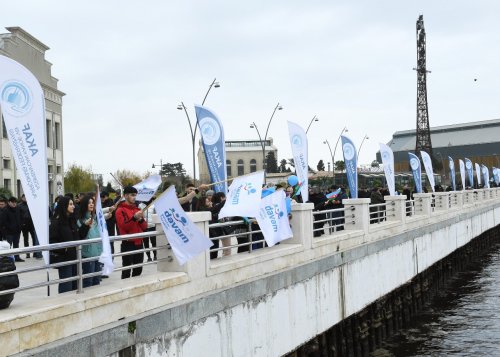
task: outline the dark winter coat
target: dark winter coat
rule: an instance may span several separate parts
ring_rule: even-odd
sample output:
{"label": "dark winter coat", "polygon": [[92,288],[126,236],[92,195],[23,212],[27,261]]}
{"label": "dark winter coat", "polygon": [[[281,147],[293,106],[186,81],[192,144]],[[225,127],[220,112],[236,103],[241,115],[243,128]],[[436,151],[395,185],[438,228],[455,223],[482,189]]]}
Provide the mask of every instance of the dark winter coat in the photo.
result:
{"label": "dark winter coat", "polygon": [[[81,240],[86,234],[85,229],[89,230],[86,225],[80,227],[81,233],[80,233],[75,220],[73,217],[69,217],[65,222],[54,217],[51,221],[49,229],[49,242],[52,244]],[[50,256],[50,263],[55,263],[76,260],[77,256],[76,251],[76,247],[70,247],[68,248],[64,248],[51,251]]]}
{"label": "dark winter coat", "polygon": [[12,208],[14,207],[7,206],[4,211],[2,217],[2,221],[3,233],[6,235],[15,235],[21,233],[21,215],[20,211],[18,207]]}
{"label": "dark winter coat", "polygon": [[[19,287],[19,282],[17,274],[0,277],[0,291],[12,289]],[[13,261],[13,259],[3,255],[0,259],[0,273],[8,272],[16,270],[16,267]],[[0,295],[0,309],[4,309],[9,307],[14,297],[14,293],[10,293],[12,294]]]}

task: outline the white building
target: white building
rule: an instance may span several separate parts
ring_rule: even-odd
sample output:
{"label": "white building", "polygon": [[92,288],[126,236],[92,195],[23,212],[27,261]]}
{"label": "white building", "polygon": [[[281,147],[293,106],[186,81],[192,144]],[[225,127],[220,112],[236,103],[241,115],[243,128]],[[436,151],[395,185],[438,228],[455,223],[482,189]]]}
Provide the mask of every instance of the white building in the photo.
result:
{"label": "white building", "polygon": [[[58,80],[51,75],[52,64],[45,59],[45,52],[50,48],[19,27],[7,27],[8,33],[0,34],[0,54],[10,58],[20,63],[30,70],[40,82],[45,95],[47,143],[48,169],[49,198],[52,203],[55,195],[64,193],[63,166],[62,108],[62,98],[65,94],[57,89]],[[19,197],[23,192],[14,162],[4,123],[2,119],[0,154],[2,161],[0,168],[0,184]]]}
{"label": "white building", "polygon": [[[263,169],[263,153],[261,143],[259,140],[238,140],[234,141],[225,141],[226,157],[226,168],[228,178],[239,176]],[[204,152],[201,141],[198,152],[199,178],[201,182],[210,182],[210,178]],[[268,138],[265,143],[265,156],[272,150],[277,161],[278,159],[278,150],[273,144],[273,138]]]}

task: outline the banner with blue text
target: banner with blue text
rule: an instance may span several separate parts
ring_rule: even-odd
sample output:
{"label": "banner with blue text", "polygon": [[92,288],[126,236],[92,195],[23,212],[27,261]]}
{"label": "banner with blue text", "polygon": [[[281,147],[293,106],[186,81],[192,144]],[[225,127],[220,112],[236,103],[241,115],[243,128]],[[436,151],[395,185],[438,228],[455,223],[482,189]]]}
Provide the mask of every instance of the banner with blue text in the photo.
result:
{"label": "banner with blue text", "polygon": [[304,203],[308,201],[308,143],[306,134],[302,127],[292,122],[288,121],[288,125],[290,141],[295,165],[296,174],[299,180],[299,185],[301,182],[301,195]]}
{"label": "banner with blue text", "polygon": [[345,167],[350,191],[350,197],[354,199],[358,197],[358,188],[357,165],[357,154],[355,146],[351,139],[346,136],[342,135],[341,137],[342,141],[342,145],[344,160]]}
{"label": "banner with blue text", "polygon": [[259,213],[256,218],[257,221],[266,241],[268,246],[272,247],[277,243],[293,236],[288,217],[286,203],[286,193],[281,189],[269,195],[268,195],[261,200]]}
{"label": "banner with blue text", "polygon": [[211,240],[205,236],[201,230],[190,220],[180,205],[175,190],[175,186],[171,186],[155,200],[155,208],[162,226],[172,250],[180,265],[182,265],[194,257],[210,248],[213,244]]}
{"label": "banner with blue text", "polygon": [[220,182],[227,180],[225,143],[223,126],[221,122],[213,111],[204,106],[196,105],[195,106],[197,121],[202,139],[203,147],[212,183],[218,182],[214,186],[214,191],[227,193],[227,182]]}
{"label": "banner with blue text", "polygon": [[392,149],[388,146],[382,143],[379,143],[381,156],[388,188],[391,196],[395,196],[395,184],[394,161],[394,155]]}
{"label": "banner with blue text", "polygon": [[226,217],[258,217],[262,191],[262,187],[264,179],[264,171],[261,170],[254,173],[236,177],[230,185],[224,206],[221,210],[218,217],[220,219]]}
{"label": "banner with blue text", "polygon": [[[48,233],[49,211],[48,172],[46,147],[46,126],[44,93],[38,80],[29,70],[14,60],[0,55],[0,106],[17,170],[27,201],[39,243],[43,245],[49,244]],[[48,251],[42,251],[45,264],[49,263]]]}
{"label": "banner with blue text", "polygon": [[417,193],[422,193],[422,185],[421,168],[421,164],[419,159],[416,155],[412,153],[408,153],[409,157],[409,161],[413,176],[415,184],[415,188]]}

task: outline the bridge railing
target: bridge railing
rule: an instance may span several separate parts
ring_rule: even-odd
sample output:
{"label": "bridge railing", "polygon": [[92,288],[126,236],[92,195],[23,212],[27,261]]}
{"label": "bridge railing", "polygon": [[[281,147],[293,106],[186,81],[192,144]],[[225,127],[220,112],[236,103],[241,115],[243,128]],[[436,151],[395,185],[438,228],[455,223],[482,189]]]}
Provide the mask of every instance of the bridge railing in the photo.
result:
{"label": "bridge railing", "polygon": [[[238,220],[214,224],[210,224],[211,216],[209,212],[196,212],[188,214],[198,227],[217,244],[209,250],[183,265],[179,265],[157,219],[156,231],[124,236],[110,237],[113,242],[155,236],[157,240],[157,247],[145,248],[130,252],[114,252],[115,275],[126,269],[156,265],[154,272],[185,272],[192,280],[244,268],[280,257],[283,253],[290,254],[311,249],[318,245],[337,244],[337,249],[341,249],[375,239],[382,239],[387,234],[385,227],[404,230],[407,223],[416,228],[424,219],[474,206],[500,198],[500,188],[457,192],[414,194],[414,199],[407,201],[405,196],[384,196],[385,204],[370,205],[370,199],[343,199],[344,208],[313,212],[313,204],[292,204],[292,217],[290,222],[294,236],[273,247],[266,247],[262,234],[254,220]],[[21,279],[22,284],[19,288],[0,292],[0,295],[39,288],[70,281],[77,281],[78,292],[84,292],[82,280],[102,274],[98,272],[89,274],[83,274],[83,264],[94,261],[99,257],[83,258],[81,252],[82,246],[102,241],[97,238],[93,239],[0,251],[0,256],[10,256],[71,247],[77,249],[77,259],[73,261],[46,265],[43,261],[38,261],[36,266],[20,264],[15,271],[0,273],[0,279],[12,274],[27,275],[38,273],[40,280]],[[71,264],[77,264],[77,275],[66,279],[46,279],[42,272]],[[157,261],[148,261],[124,267],[120,263],[121,258],[127,255],[157,251]],[[324,232],[321,239],[314,239],[314,232]],[[375,219],[379,224],[370,225]],[[432,210],[433,198],[436,210]]]}

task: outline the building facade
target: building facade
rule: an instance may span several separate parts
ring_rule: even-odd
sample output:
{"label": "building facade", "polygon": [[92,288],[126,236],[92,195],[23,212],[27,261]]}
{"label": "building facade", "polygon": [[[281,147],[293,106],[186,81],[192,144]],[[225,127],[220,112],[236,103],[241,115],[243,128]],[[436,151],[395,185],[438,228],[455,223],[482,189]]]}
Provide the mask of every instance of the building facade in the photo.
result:
{"label": "building facade", "polygon": [[[228,178],[239,176],[264,169],[263,154],[261,141],[257,140],[238,140],[236,141],[225,141],[226,157],[226,169]],[[202,143],[200,142],[198,153],[199,179],[204,183],[210,182],[210,178],[204,152]],[[278,150],[273,144],[273,139],[269,138],[265,143],[265,156],[272,150],[276,159],[278,159]]]}
{"label": "building facade", "polygon": [[[52,64],[45,59],[45,52],[50,48],[19,27],[7,27],[8,33],[0,34],[0,54],[10,58],[20,63],[32,72],[39,81],[44,92],[45,100],[45,105],[48,169],[49,200],[53,202],[55,195],[64,193],[63,143],[62,112],[62,97],[66,94],[58,90],[58,80],[51,75]],[[23,192],[20,180],[15,165],[4,122],[2,116],[0,155],[2,159],[2,165],[0,171],[0,184],[19,197]]]}
{"label": "building facade", "polygon": [[[434,157],[441,162],[443,168],[440,173],[444,177],[449,177],[448,162],[448,156],[451,156],[455,162],[455,167],[459,167],[458,159],[470,158],[474,163],[484,164],[489,167],[500,167],[500,119],[489,120],[435,127],[430,129]],[[415,130],[408,130],[395,132],[391,141],[387,145],[394,151],[395,169],[396,172],[409,172],[408,152],[414,152],[415,148],[416,140]],[[377,153],[377,161],[381,162],[380,153]]]}

